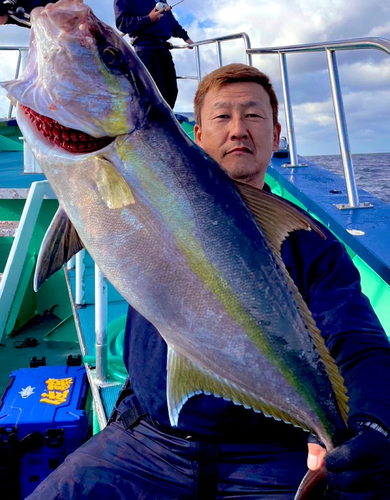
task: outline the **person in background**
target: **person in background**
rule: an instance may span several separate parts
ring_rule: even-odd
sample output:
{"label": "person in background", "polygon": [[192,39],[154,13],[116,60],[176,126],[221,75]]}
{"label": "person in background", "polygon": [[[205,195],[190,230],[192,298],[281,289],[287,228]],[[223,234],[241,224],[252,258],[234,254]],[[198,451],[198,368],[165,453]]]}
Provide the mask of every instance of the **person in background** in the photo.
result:
{"label": "person in background", "polygon": [[[324,226],[325,240],[314,231],[295,231],[282,244],[281,255],[287,269],[309,307],[345,381],[349,399],[349,438],[326,455],[320,444],[310,443],[308,454],[307,432],[211,395],[199,394],[190,397],[181,410],[178,427],[171,427],[168,415],[166,390],[167,374],[167,345],[156,328],[134,309],[130,308],[124,339],[124,359],[130,380],[120,395],[108,425],[72,454],[38,488],[27,500],[82,499],[208,500],[247,499],[292,500],[307,469],[317,470],[325,460],[331,492],[326,496],[326,500],[389,500],[390,493],[390,344],[368,300],[361,292],[360,277],[345,248]],[[195,142],[233,178],[269,192],[265,176],[272,152],[278,149],[281,127],[278,121],[278,100],[269,78],[254,67],[232,63],[209,74],[200,82],[195,99]]]}
{"label": "person in background", "polygon": [[34,8],[42,6],[43,7],[50,3],[55,3],[59,0],[33,0],[29,1],[17,0],[2,0],[0,4],[0,25],[11,24],[15,24],[22,27],[30,28],[29,17],[31,12]]}
{"label": "person in background", "polygon": [[175,67],[170,51],[171,45],[167,42],[170,37],[182,38],[188,45],[194,43],[186,32],[174,17],[168,5],[158,11],[154,0],[114,0],[114,5],[116,25],[119,30],[131,37],[131,42],[137,54],[148,69],[161,93],[172,109],[175,104],[178,92]]}

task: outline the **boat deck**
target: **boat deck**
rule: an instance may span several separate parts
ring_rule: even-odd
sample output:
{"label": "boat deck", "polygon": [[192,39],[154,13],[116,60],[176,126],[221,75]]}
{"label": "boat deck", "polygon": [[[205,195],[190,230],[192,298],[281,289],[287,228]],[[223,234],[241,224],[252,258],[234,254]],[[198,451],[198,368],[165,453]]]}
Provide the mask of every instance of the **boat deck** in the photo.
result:
{"label": "boat deck", "polygon": [[[11,372],[22,368],[30,367],[30,362],[34,357],[40,360],[45,357],[47,366],[54,366],[65,365],[69,356],[75,358],[82,353],[76,339],[70,340],[63,334],[61,338],[54,336],[50,338],[50,332],[55,332],[59,322],[59,318],[53,314],[48,313],[47,315],[34,318],[29,322],[14,335],[3,339],[0,345],[0,396],[7,384],[8,378]],[[26,343],[26,339],[34,339],[39,343],[34,347],[29,347],[28,344],[24,347]]]}
{"label": "boat deck", "polygon": [[306,210],[320,220],[339,237],[357,254],[369,264],[386,283],[390,284],[390,256],[388,244],[383,235],[390,233],[390,205],[359,188],[360,203],[372,205],[372,208],[338,210],[335,205],[348,204],[346,185],[344,179],[324,168],[301,157],[301,161],[307,163],[308,167],[292,168],[284,168],[285,159],[273,157],[271,161],[271,166],[267,172],[269,181],[274,179],[275,185],[273,190],[284,197],[288,198],[292,195]]}

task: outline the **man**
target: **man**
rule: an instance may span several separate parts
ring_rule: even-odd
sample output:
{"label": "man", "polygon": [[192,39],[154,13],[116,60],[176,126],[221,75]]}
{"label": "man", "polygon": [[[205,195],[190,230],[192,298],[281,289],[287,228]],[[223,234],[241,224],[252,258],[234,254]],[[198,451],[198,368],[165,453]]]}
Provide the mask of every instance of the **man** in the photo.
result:
{"label": "man", "polygon": [[[292,500],[306,469],[307,451],[307,434],[298,429],[213,396],[201,394],[191,397],[181,409],[178,429],[169,425],[166,397],[166,344],[154,327],[135,311],[131,310],[126,328],[124,358],[128,368],[132,387],[127,386],[120,396],[109,425],[72,455],[28,499],[128,498],[154,500],[191,499],[207,500],[237,498]],[[344,377],[350,399],[350,419],[351,439],[331,452],[325,459],[329,473],[328,482],[334,491],[327,498],[349,500],[390,499],[390,445],[388,433],[390,428],[390,345],[367,299],[361,294],[358,273],[341,244],[325,228],[327,240],[323,240],[314,232],[296,231],[283,243],[282,256],[287,268],[312,312],[331,352],[335,358]],[[204,78],[200,84],[195,99],[195,141],[234,178],[269,191],[264,183],[265,173],[273,150],[278,148],[280,129],[278,121],[278,101],[268,77],[255,69],[241,64],[233,64],[217,70]],[[310,444],[309,467],[315,470],[321,466],[325,453],[318,444]]]}
{"label": "man", "polygon": [[155,0],[115,0],[114,5],[117,28],[124,33],[128,34],[131,38],[134,49],[149,71],[161,93],[172,109],[175,104],[178,92],[175,67],[170,51],[171,45],[166,41],[172,37],[182,38],[187,44],[194,44],[188,34],[175,19],[168,4],[164,9],[157,10]]}
{"label": "man", "polygon": [[2,0],[0,4],[0,25],[11,24],[15,24],[22,27],[30,28],[29,16],[32,10],[37,7],[45,6],[49,3],[55,3],[59,0],[33,0],[28,2],[21,0]]}
{"label": "man", "polygon": [[[263,189],[267,166],[272,150],[279,148],[280,126],[277,119],[278,106],[276,97],[266,78],[262,86],[250,81],[252,70],[236,64],[226,68],[206,77],[199,87],[195,100],[195,141],[205,150],[229,173],[230,177]],[[356,488],[356,493],[362,493],[364,489],[371,493],[375,488],[373,483],[364,484],[367,479],[362,469],[375,466],[369,464],[369,450],[360,450],[357,438],[350,448],[346,445],[330,455],[327,460],[328,471],[336,471],[329,475],[330,482],[341,488],[347,481],[351,482],[351,488]],[[315,470],[322,466],[325,453],[318,445],[309,444],[308,467]],[[358,463],[357,467],[351,466],[348,479],[342,475],[343,469],[354,458]],[[390,414],[390,405],[387,404],[383,414],[387,423],[387,429],[384,433],[389,439],[388,429]],[[354,404],[352,390],[348,386],[348,375],[344,373],[344,368],[340,367],[346,381],[352,404]],[[355,409],[351,407],[353,418],[357,421],[365,421],[364,411],[360,416],[353,416]],[[321,325],[321,318],[316,318],[319,314],[316,305],[311,309],[315,318]],[[339,356],[332,352],[337,360],[347,355],[338,346]],[[387,371],[389,367],[388,350],[384,342]],[[315,297],[308,291],[305,297],[307,303]],[[352,353],[356,346],[343,347],[346,352]],[[292,268],[287,266],[297,285],[297,280]],[[227,84],[231,80],[239,80],[241,74],[244,81]],[[360,386],[370,390],[367,381]],[[352,476],[356,481],[356,487],[352,486]],[[283,257],[286,263],[287,253],[286,248]],[[364,356],[365,349],[362,349],[360,356]],[[356,453],[355,457],[351,452],[352,448]],[[390,465],[386,473],[390,475]],[[361,438],[364,445],[369,444]],[[322,328],[323,335],[327,331]],[[386,457],[390,458],[389,450]],[[294,240],[294,235],[288,239]],[[380,495],[376,498],[386,498]],[[323,320],[325,311],[322,311]],[[354,343],[359,341],[356,337]],[[261,141],[256,140],[257,136]]]}

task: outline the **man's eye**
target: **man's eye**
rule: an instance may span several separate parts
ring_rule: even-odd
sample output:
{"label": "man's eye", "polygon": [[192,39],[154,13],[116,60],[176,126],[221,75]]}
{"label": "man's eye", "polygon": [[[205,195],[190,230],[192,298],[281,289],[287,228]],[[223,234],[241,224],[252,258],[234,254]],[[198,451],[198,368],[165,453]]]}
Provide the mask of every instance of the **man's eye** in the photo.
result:
{"label": "man's eye", "polygon": [[261,118],[261,116],[255,113],[248,113],[246,116],[249,118]]}
{"label": "man's eye", "polygon": [[224,119],[225,118],[229,118],[229,115],[225,114],[222,114],[218,115],[215,117],[219,119],[220,118]]}

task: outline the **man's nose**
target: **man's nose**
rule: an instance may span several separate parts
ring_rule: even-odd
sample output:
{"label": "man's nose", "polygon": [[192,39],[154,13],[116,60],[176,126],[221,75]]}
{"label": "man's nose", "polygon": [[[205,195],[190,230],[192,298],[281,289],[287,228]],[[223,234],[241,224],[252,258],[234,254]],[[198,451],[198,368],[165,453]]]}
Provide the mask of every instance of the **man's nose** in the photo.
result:
{"label": "man's nose", "polygon": [[249,137],[248,136],[248,132],[244,121],[241,117],[237,117],[232,119],[231,125],[230,134],[231,139],[235,140],[245,138]]}

